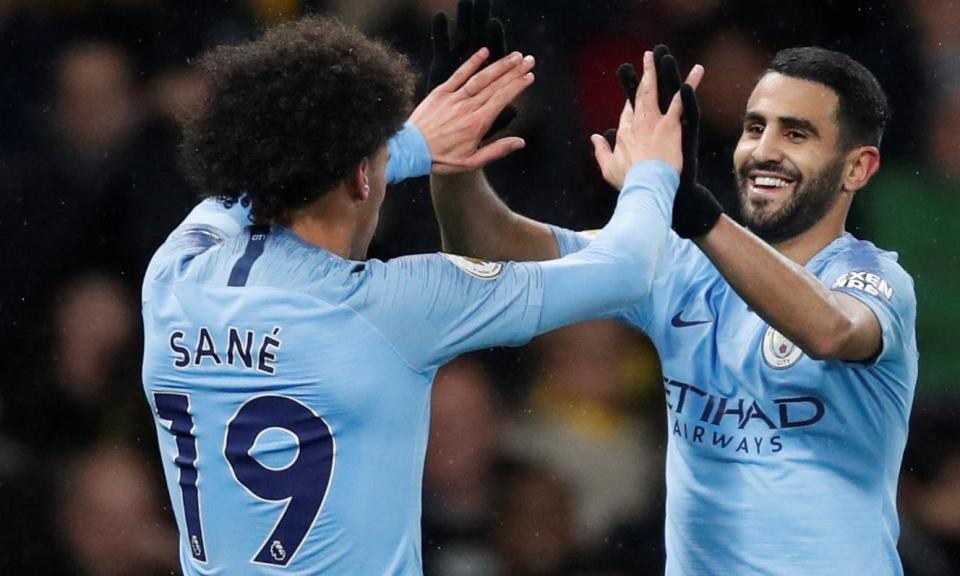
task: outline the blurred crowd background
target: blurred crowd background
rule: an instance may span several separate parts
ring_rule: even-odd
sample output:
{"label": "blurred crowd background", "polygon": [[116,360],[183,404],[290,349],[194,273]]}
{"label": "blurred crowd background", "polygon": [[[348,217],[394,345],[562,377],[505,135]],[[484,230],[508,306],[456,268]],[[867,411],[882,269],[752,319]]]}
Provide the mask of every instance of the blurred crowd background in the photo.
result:
{"label": "blurred crowd background", "polygon": [[[139,373],[142,336],[137,302],[141,277],[151,254],[196,201],[176,168],[177,120],[197,106],[206,88],[189,63],[206,48],[250,39],[262,28],[309,11],[333,14],[394,45],[425,73],[430,61],[429,20],[438,9],[455,14],[455,0],[0,0],[0,255],[0,574],[156,575],[178,573],[176,534]],[[769,0],[499,0],[493,12],[505,21],[509,46],[537,56],[537,82],[522,98],[511,131],[526,138],[528,147],[487,170],[493,183],[512,207],[530,216],[577,229],[600,227],[611,212],[616,192],[605,185],[593,163],[588,134],[614,126],[623,99],[614,70],[660,41],[669,44],[685,66],[703,63],[701,173],[734,214],[731,160],[747,95],[775,50],[813,44],[845,51],[871,68],[888,92],[895,114],[883,145],[883,168],[855,203],[851,231],[897,252],[917,283],[920,379],[901,483],[902,554],[909,576],[960,575],[960,355],[954,351],[960,311],[955,295],[960,279],[960,3],[950,0],[876,0],[865,2]],[[441,370],[436,383],[424,491],[424,561],[428,575],[581,576],[663,573],[665,409],[656,353],[640,335],[613,322],[595,322],[547,334],[523,349],[486,351],[461,358]],[[425,177],[391,190],[371,254],[381,258],[440,249]]]}

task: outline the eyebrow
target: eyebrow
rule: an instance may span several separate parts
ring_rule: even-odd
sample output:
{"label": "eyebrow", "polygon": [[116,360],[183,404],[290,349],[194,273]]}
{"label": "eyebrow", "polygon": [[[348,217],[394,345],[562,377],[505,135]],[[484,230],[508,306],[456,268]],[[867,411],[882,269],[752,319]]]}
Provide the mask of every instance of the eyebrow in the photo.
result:
{"label": "eyebrow", "polygon": [[[786,128],[791,129],[798,129],[803,130],[818,138],[820,137],[820,132],[813,123],[806,119],[792,116],[781,116],[776,119]],[[766,125],[767,121],[766,117],[759,113],[755,112],[746,112],[744,119],[744,123],[749,123],[756,122]]]}

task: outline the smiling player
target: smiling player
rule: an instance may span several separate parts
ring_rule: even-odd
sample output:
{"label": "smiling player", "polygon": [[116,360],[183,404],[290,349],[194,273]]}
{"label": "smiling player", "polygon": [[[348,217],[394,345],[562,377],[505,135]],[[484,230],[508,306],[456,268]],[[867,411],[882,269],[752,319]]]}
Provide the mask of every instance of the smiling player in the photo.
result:
{"label": "smiling player", "polygon": [[[772,575],[903,574],[896,548],[899,529],[896,507],[897,483],[917,375],[914,284],[894,255],[843,231],[850,204],[879,168],[881,136],[889,114],[885,96],[871,72],[845,55],[817,48],[797,48],[778,53],[750,96],[734,161],[745,229],[721,213],[720,205],[696,179],[697,122],[688,123],[684,132],[684,167],[673,213],[673,230],[651,291],[621,317],[651,337],[661,357],[669,419],[666,540],[668,576],[752,574]],[[432,193],[447,249],[488,259],[543,260],[574,253],[590,245],[589,236],[523,218],[509,211],[478,172],[432,178]],[[617,186],[623,179],[619,136],[612,150],[603,137],[593,136],[598,161],[607,181]],[[658,49],[658,66],[669,71],[672,56]],[[685,110],[696,106],[691,90],[682,89]]]}
{"label": "smiling player", "polygon": [[414,110],[409,124],[396,136],[409,110],[414,77],[401,55],[331,20],[308,18],[273,28],[255,41],[214,51],[202,60],[212,89],[203,111],[188,127],[183,148],[189,173],[207,197],[170,236],[151,261],[143,283],[144,387],[155,420],[169,493],[180,533],[180,559],[184,574],[421,575],[420,508],[421,482],[429,425],[431,386],[438,367],[461,353],[496,345],[518,345],[543,332],[581,320],[618,315],[649,290],[668,235],[670,213],[682,163],[679,97],[665,116],[657,107],[652,54],[648,59],[636,112],[624,113],[622,157],[630,171],[613,217],[589,248],[548,263],[480,263],[448,254],[419,255],[384,262],[365,258],[389,181],[433,171],[454,171],[482,165],[517,148],[519,139],[503,138],[479,148],[480,140],[507,105],[532,82],[533,61],[514,53],[481,70],[487,51],[477,51]]}

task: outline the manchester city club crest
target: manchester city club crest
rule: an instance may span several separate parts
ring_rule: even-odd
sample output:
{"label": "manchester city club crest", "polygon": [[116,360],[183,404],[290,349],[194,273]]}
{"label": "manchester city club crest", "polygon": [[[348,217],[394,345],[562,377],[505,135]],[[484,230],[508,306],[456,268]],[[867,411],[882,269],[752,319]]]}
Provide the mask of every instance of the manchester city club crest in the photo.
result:
{"label": "manchester city club crest", "polygon": [[762,351],[764,359],[769,366],[775,369],[785,369],[790,367],[796,363],[803,355],[803,351],[792,342],[772,327],[768,327],[764,336],[762,346]]}

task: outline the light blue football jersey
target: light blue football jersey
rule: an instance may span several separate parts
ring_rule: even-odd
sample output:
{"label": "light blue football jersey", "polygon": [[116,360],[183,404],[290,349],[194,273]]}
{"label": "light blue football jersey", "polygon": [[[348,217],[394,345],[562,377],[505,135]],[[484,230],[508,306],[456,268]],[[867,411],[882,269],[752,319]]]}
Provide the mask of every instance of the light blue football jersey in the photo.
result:
{"label": "light blue football jersey", "polygon": [[167,483],[180,534],[180,561],[185,574],[278,574],[421,575],[420,529],[421,479],[428,434],[431,385],[438,367],[462,352],[497,345],[520,345],[539,332],[588,318],[620,316],[649,290],[664,250],[678,173],[663,162],[645,162],[631,170],[613,218],[590,247],[566,258],[544,263],[489,263],[440,254],[361,262],[347,260],[304,241],[284,227],[243,227],[247,212],[238,204],[229,209],[210,199],[200,204],[155,254],[144,280],[142,301],[145,332],[143,385],[155,420]]}
{"label": "light blue football jersey", "polygon": [[[622,320],[650,335],[662,362],[668,417],[666,550],[668,576],[793,575],[899,575],[903,572],[896,548],[899,529],[896,507],[897,484],[917,375],[918,354],[915,342],[915,298],[912,279],[897,263],[895,255],[844,233],[805,265],[827,286],[857,298],[875,312],[882,328],[883,348],[877,359],[867,362],[813,361],[753,312],[694,244],[671,233],[664,262],[659,269],[650,295],[638,301]],[[555,227],[562,254],[568,254],[589,244],[588,237]]]}

